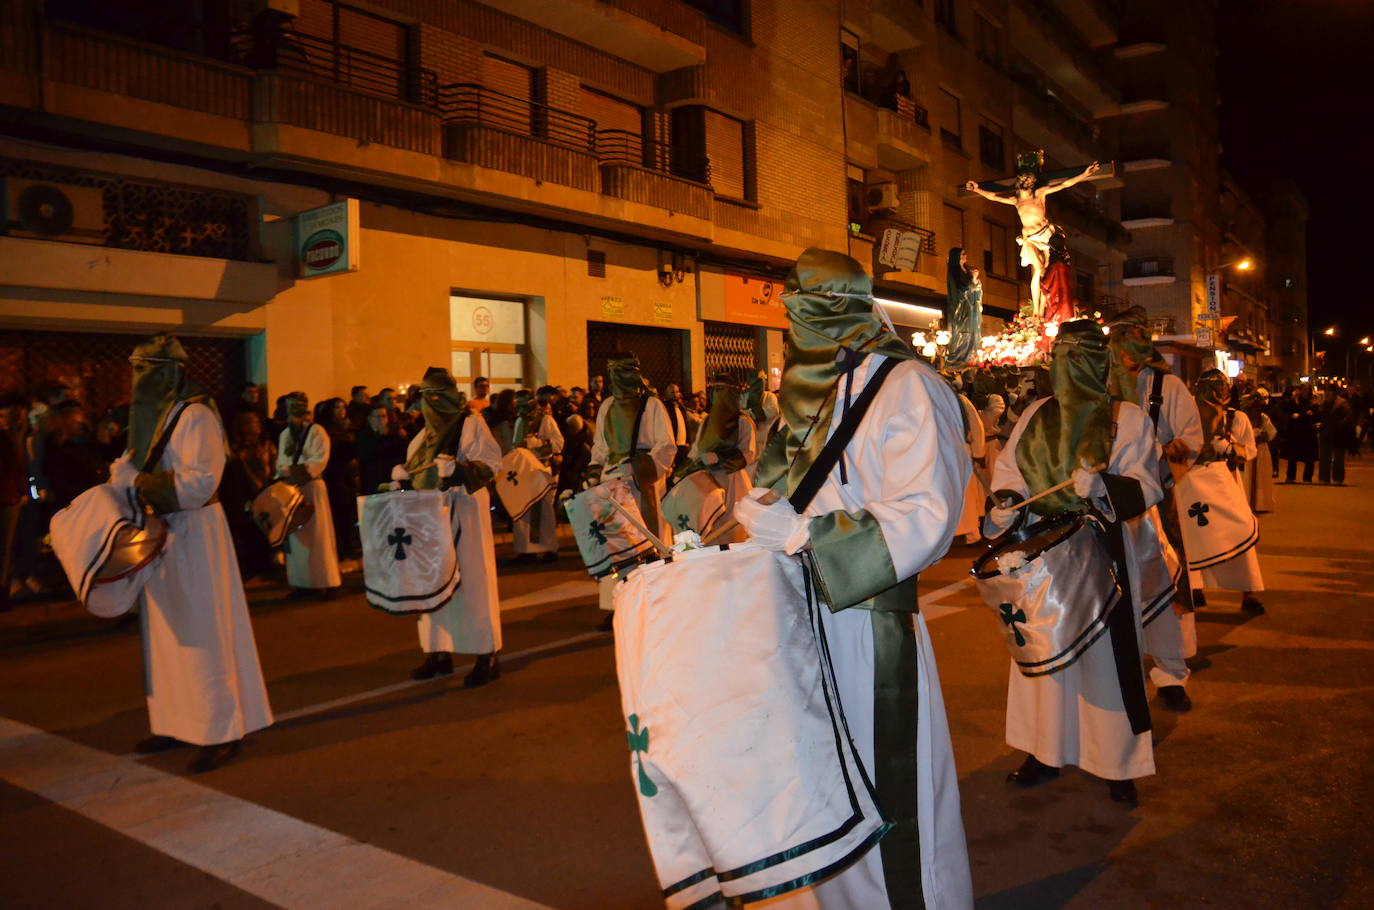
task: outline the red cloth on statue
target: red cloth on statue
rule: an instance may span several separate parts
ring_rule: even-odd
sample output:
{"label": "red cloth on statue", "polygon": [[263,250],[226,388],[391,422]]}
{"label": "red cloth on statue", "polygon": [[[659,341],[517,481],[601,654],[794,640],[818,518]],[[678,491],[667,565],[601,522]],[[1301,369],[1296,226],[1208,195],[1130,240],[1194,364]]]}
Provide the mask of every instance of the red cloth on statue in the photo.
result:
{"label": "red cloth on statue", "polygon": [[1040,288],[1045,304],[1044,319],[1048,322],[1053,321],[1061,323],[1072,320],[1075,315],[1075,305],[1072,290],[1072,278],[1068,264],[1061,261],[1052,263],[1041,278]]}

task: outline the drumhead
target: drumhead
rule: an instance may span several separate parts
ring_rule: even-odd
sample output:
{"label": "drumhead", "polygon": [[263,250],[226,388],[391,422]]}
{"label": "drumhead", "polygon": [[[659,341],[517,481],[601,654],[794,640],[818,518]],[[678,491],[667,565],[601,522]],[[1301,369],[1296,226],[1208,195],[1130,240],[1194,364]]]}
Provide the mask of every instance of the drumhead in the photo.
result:
{"label": "drumhead", "polygon": [[95,573],[91,580],[92,585],[106,584],[124,579],[145,567],[161,552],[167,541],[167,526],[165,521],[156,515],[148,515],[145,520],[145,526],[141,528],[130,525],[123,526],[116,532],[114,544],[107,559]]}
{"label": "drumhead", "polygon": [[1079,530],[1087,520],[1083,514],[1070,513],[1042,521],[1030,527],[1027,531],[1017,535],[1009,535],[993,543],[987,551],[973,563],[972,574],[977,578],[991,578],[1001,574],[996,561],[999,556],[1010,553],[1021,553],[1027,562],[1066,540]]}

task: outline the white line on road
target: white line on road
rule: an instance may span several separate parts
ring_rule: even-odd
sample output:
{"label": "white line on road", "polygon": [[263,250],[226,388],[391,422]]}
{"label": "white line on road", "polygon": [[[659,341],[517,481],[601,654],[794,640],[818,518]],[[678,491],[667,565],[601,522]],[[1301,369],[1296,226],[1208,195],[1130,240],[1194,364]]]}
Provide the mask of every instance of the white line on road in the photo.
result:
{"label": "white line on road", "polygon": [[583,598],[596,598],[598,594],[598,585],[595,581],[585,580],[569,580],[524,594],[501,599],[500,610],[504,612],[563,601],[570,601]]}
{"label": "white line on road", "polygon": [[918,594],[918,602],[923,605],[927,603],[934,604],[955,593],[966,586],[971,584],[973,580],[971,576],[967,576],[927,594]]}
{"label": "white line on road", "polygon": [[162,771],[96,750],[12,720],[0,718],[0,778],[282,908],[340,907],[397,910],[419,907],[550,910],[547,906],[382,849]]}

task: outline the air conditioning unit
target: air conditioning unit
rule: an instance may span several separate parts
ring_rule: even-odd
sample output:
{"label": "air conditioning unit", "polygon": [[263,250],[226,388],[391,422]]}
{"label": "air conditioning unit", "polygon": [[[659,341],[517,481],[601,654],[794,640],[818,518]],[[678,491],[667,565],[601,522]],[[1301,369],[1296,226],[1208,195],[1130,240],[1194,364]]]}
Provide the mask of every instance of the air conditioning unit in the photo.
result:
{"label": "air conditioning unit", "polygon": [[5,178],[4,183],[4,207],[0,229],[9,236],[92,244],[103,244],[105,237],[103,195],[101,188],[79,186],[16,178]]}
{"label": "air conditioning unit", "polygon": [[889,181],[868,185],[866,189],[868,207],[870,211],[889,211],[896,210],[899,206],[897,183]]}

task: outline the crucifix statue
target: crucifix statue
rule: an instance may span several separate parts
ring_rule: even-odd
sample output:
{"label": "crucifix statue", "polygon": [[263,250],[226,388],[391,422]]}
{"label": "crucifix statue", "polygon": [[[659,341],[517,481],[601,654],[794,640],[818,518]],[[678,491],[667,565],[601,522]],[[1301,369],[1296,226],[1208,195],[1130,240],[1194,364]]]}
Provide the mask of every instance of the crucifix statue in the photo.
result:
{"label": "crucifix statue", "polygon": [[[1074,315],[1067,282],[1068,251],[1062,229],[1048,220],[1045,201],[1049,195],[1093,177],[1102,169],[1096,161],[1084,167],[1042,173],[1044,154],[1042,149],[1018,155],[1015,175],[1011,178],[984,182],[968,181],[963,189],[992,201],[1015,206],[1023,229],[1017,242],[1021,249],[1021,264],[1031,268],[1031,299],[1034,314],[1049,319],[1069,319]],[[1048,274],[1057,262],[1065,264],[1062,289]]]}

